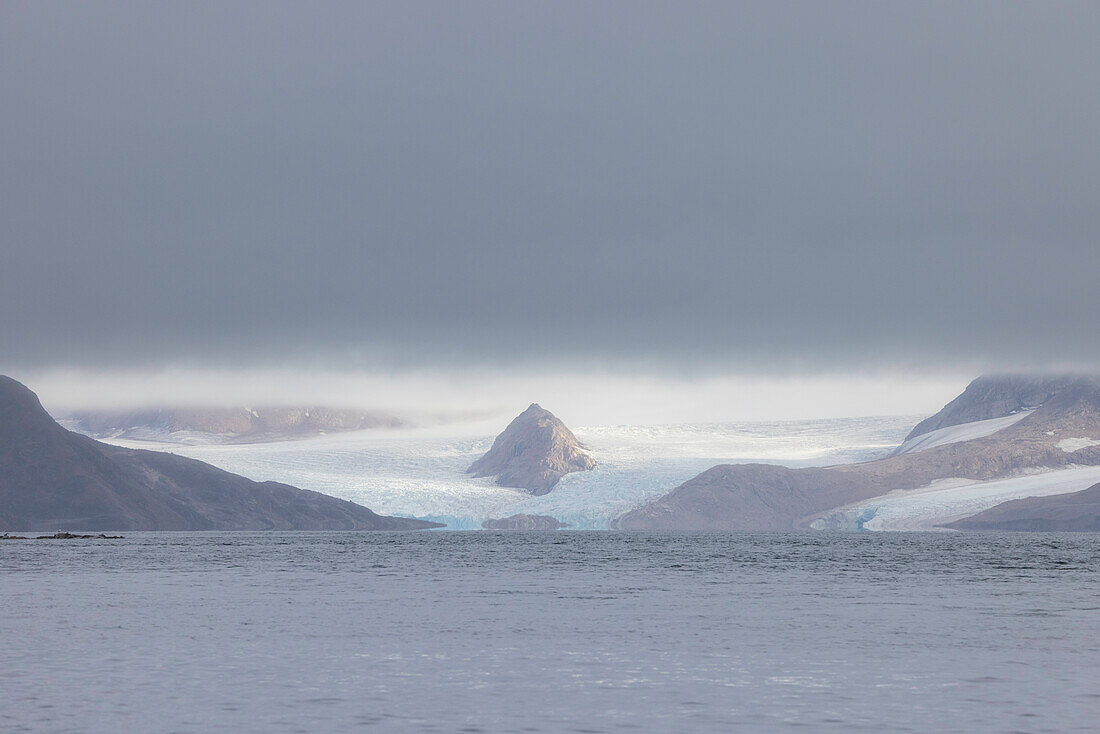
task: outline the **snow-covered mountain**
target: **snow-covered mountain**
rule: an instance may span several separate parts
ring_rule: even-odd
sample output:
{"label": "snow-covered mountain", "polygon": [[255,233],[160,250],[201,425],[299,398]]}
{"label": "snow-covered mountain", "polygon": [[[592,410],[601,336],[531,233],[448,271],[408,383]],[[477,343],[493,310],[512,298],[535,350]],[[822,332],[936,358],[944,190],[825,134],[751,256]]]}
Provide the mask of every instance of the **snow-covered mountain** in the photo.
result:
{"label": "snow-covered mountain", "polygon": [[1080,491],[1100,479],[1100,381],[1093,375],[1048,377],[991,376],[979,378],[939,413],[921,422],[892,456],[860,464],[793,470],[785,467],[764,465],[719,465],[707,470],[662,498],[623,515],[615,524],[625,529],[704,530],[778,530],[795,528],[908,530],[933,529],[1015,498]]}
{"label": "snow-covered mountain", "polygon": [[1008,501],[970,517],[951,523],[950,528],[965,530],[1044,532],[1100,532],[1100,482],[1083,491],[1047,496],[1034,496]]}
{"label": "snow-covered mountain", "polygon": [[[499,486],[493,477],[469,476],[465,470],[491,449],[500,421],[485,419],[430,427],[380,428],[287,441],[241,445],[164,445],[160,447],[257,479],[270,479],[313,489],[371,506],[381,512],[439,520],[454,528],[479,528],[484,520],[520,514],[551,516],[580,529],[603,528],[641,508],[666,503],[671,494],[707,482],[716,499],[701,512],[716,529],[753,529],[800,526],[827,529],[901,530],[934,529],[1016,498],[1076,492],[1100,481],[1100,388],[1092,378],[1052,378],[1051,384],[1016,378],[982,378],[936,416],[920,422],[923,433],[910,430],[920,417],[906,416],[756,423],[592,426],[575,428],[576,439],[599,464],[593,470],[564,474],[549,494],[534,496],[525,491]],[[729,502],[739,487],[767,492],[769,508]],[[990,395],[998,408],[977,404]],[[124,445],[148,447],[149,443],[115,440]],[[1040,406],[1032,403],[1035,395],[1048,396]]]}

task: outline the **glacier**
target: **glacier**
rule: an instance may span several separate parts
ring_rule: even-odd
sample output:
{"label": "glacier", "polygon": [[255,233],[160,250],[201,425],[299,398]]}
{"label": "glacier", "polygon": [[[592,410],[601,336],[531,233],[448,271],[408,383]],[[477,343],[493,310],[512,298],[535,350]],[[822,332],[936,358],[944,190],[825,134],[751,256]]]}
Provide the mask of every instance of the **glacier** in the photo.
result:
{"label": "glacier", "polygon": [[606,529],[611,520],[640,505],[657,498],[706,469],[721,463],[767,462],[793,466],[818,466],[879,458],[892,452],[915,422],[914,415],[793,421],[654,425],[607,425],[574,428],[574,433],[600,464],[595,470],[566,475],[551,493],[539,497],[495,485],[491,479],[466,476],[465,469],[488,448],[507,420],[495,419],[420,428],[376,429],[323,436],[305,440],[255,444],[177,444],[114,440],[117,445],[163,450],[194,458],[253,479],[279,481],[357,502],[379,513],[435,520],[446,523],[449,529],[477,529],[483,520],[520,513],[550,515],[578,529]]}
{"label": "glacier", "polygon": [[949,426],[931,431],[914,437],[906,441],[899,446],[895,453],[902,454],[917,452],[952,443],[977,439],[991,435],[1022,420],[1035,411],[1033,410],[1024,410],[1002,417]]}
{"label": "glacier", "polygon": [[881,496],[829,511],[813,521],[809,527],[819,530],[929,531],[943,530],[942,525],[971,516],[1009,500],[1029,497],[1054,495],[1080,491],[1100,481],[1100,466],[1072,466],[1064,469],[1039,471],[1005,479],[986,481],[976,481],[963,478],[941,479],[919,488],[896,490]]}
{"label": "glacier", "polygon": [[[507,420],[496,418],[418,428],[375,429],[322,436],[305,440],[253,444],[173,443],[124,440],[109,441],[118,445],[163,450],[198,459],[253,479],[279,481],[354,501],[381,513],[443,522],[451,530],[478,529],[484,520],[521,513],[552,516],[576,529],[606,529],[613,519],[668,492],[716,464],[759,462],[795,467],[820,466],[863,461],[989,435],[1028,416],[1028,410],[1011,416],[939,429],[899,445],[917,417],[895,416],[765,422],[587,426],[573,431],[600,464],[595,470],[565,475],[552,492],[539,497],[493,484],[492,478],[472,478],[464,470],[488,449]],[[821,514],[810,526],[816,530],[927,531],[1015,498],[1076,492],[1100,481],[1100,467],[1073,467],[1056,471],[1039,471],[1012,478],[983,482],[964,479],[942,479],[924,487],[896,491]]]}

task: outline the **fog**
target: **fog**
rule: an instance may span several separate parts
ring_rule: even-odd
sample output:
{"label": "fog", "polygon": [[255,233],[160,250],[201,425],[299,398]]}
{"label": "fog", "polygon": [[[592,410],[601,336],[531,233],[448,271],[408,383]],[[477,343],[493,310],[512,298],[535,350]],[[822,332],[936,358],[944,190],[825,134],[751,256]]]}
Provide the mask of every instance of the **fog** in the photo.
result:
{"label": "fog", "polygon": [[419,423],[469,418],[508,420],[536,401],[572,425],[599,425],[758,421],[857,416],[927,414],[935,411],[965,388],[970,376],[941,374],[935,376],[897,373],[825,375],[801,377],[731,376],[687,379],[664,376],[596,373],[464,372],[337,373],[313,370],[302,372],[284,370],[234,371],[83,372],[71,370],[52,370],[15,375],[38,393],[46,408],[57,414],[76,409],[131,408],[165,405],[227,406],[316,405],[386,410]]}
{"label": "fog", "polygon": [[397,392],[445,399],[420,376],[473,393],[493,384],[503,405],[571,391],[510,388],[511,383],[595,384],[613,377],[627,392],[655,380],[660,395],[777,379],[822,380],[903,374],[929,381],[981,371],[1100,364],[1094,319],[1100,308],[1100,145],[1100,8],[1097,4],[808,2],[772,3],[219,3],[5,4],[0,11],[0,221],[4,223],[0,280],[0,370],[24,375],[67,369],[122,385],[130,373],[301,371],[305,393],[326,374],[369,374],[404,386]]}

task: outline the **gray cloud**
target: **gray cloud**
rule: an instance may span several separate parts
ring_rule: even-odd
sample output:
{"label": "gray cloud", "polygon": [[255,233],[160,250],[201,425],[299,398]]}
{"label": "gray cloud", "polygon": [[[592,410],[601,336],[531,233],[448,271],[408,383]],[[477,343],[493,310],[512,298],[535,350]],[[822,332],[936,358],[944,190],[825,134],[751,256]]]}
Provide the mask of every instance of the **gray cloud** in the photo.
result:
{"label": "gray cloud", "polygon": [[636,360],[657,365],[704,364],[788,369],[945,360],[999,363],[1097,361],[1100,257],[1100,6],[1081,3],[319,3],[9,4],[0,9],[0,215],[4,224],[0,281],[0,337],[5,363],[83,365],[296,359],[427,364],[497,360]]}

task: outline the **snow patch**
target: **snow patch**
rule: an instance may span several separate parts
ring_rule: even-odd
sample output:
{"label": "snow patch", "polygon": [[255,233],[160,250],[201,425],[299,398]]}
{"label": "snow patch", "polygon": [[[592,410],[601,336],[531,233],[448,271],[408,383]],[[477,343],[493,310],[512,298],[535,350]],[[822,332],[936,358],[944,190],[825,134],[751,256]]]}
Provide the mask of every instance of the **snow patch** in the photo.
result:
{"label": "snow patch", "polygon": [[1065,453],[1072,453],[1085,448],[1100,445],[1100,440],[1095,440],[1085,437],[1075,437],[1063,439],[1055,445]]}
{"label": "snow patch", "polygon": [[1035,409],[1029,409],[1003,417],[944,427],[912,438],[902,444],[897,448],[896,454],[903,454],[917,452],[935,447],[957,442],[972,440],[989,436],[1022,420],[1032,413]]}
{"label": "snow patch", "polygon": [[1007,501],[1027,497],[1056,495],[1080,491],[1100,482],[1100,466],[1071,466],[1065,469],[1053,470],[1037,468],[1027,474],[1006,479],[981,482],[959,478],[941,479],[917,489],[896,490],[882,496],[855,503],[829,512],[811,523],[812,528],[819,530],[925,531],[940,530],[940,526],[975,514]]}

